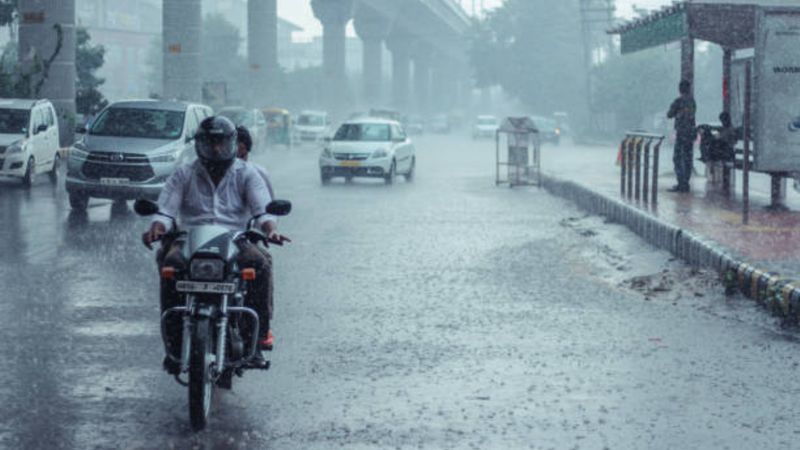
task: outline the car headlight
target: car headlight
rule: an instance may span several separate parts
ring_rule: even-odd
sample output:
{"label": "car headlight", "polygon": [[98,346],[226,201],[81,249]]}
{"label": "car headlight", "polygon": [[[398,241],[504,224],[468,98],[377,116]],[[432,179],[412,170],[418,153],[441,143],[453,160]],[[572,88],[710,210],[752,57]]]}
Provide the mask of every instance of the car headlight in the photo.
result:
{"label": "car headlight", "polygon": [[79,142],[73,145],[69,150],[68,156],[71,158],[81,159],[85,159],[88,157],[89,153],[83,145]]}
{"label": "car headlight", "polygon": [[25,140],[21,140],[15,142],[8,146],[6,152],[7,154],[11,154],[20,153],[24,151],[27,143]]}
{"label": "car headlight", "polygon": [[332,159],[333,157],[332,153],[330,149],[331,148],[325,148],[323,149],[322,156],[326,158]]}
{"label": "car headlight", "polygon": [[178,160],[181,153],[180,149],[173,149],[165,153],[157,154],[149,158],[151,162],[160,163],[165,163],[174,162]]}
{"label": "car headlight", "polygon": [[372,155],[373,158],[384,158],[388,156],[388,151],[385,149],[379,149],[375,151],[374,151]]}
{"label": "car headlight", "polygon": [[220,281],[224,279],[225,265],[225,261],[218,259],[196,259],[191,262],[190,269],[190,277],[192,280],[213,281]]}

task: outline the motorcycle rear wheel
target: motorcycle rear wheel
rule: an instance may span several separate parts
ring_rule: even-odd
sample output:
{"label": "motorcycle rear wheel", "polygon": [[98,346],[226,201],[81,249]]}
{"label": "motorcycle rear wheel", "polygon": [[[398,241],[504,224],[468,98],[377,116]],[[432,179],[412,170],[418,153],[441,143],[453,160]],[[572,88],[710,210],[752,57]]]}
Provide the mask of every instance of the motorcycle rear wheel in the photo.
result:
{"label": "motorcycle rear wheel", "polygon": [[200,319],[195,324],[194,331],[191,341],[191,349],[189,363],[189,383],[188,391],[189,409],[191,426],[194,431],[200,431],[206,427],[209,415],[214,384],[210,372],[210,366],[213,359],[212,346],[213,340],[210,334],[211,330],[208,319]]}

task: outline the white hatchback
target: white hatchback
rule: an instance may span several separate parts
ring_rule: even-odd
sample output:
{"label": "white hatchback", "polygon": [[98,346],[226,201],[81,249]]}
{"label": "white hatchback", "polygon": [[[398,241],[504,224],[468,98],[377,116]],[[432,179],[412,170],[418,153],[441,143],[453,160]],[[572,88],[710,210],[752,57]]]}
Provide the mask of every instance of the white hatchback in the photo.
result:
{"label": "white hatchback", "polygon": [[49,173],[51,180],[55,185],[58,181],[60,162],[60,137],[56,111],[51,103],[46,100],[4,99],[0,101],[0,176],[19,178],[25,186],[31,186],[36,175],[40,173]]}
{"label": "white hatchback", "polygon": [[383,178],[386,184],[393,183],[397,175],[403,175],[407,181],[411,181],[414,176],[416,161],[415,148],[400,124],[393,120],[370,118],[361,118],[344,122],[331,139],[326,139],[326,144],[319,159],[320,174],[322,184],[326,184],[334,177],[343,177],[348,181],[355,177],[364,177]]}

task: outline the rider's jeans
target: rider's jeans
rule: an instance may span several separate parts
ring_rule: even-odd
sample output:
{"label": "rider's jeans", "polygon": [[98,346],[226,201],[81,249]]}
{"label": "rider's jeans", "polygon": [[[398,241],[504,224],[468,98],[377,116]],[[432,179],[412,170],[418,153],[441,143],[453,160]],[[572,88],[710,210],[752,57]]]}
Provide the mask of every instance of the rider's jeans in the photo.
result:
{"label": "rider's jeans", "polygon": [[[272,317],[273,305],[273,294],[272,259],[267,250],[248,241],[243,241],[239,247],[238,264],[240,268],[256,268],[256,279],[252,284],[245,301],[246,305],[254,309],[259,314],[259,332],[263,337],[269,328],[269,322]],[[186,271],[188,263],[181,250],[184,241],[178,240],[168,245],[168,251],[164,248],[160,249],[157,255],[159,273],[162,266],[170,266],[179,271]],[[182,332],[182,318],[178,315],[170,315],[165,325],[167,335],[163,337],[170,352],[175,355],[180,355]],[[176,280],[165,280],[161,278],[160,300],[162,313],[170,307],[184,306],[175,288]]]}

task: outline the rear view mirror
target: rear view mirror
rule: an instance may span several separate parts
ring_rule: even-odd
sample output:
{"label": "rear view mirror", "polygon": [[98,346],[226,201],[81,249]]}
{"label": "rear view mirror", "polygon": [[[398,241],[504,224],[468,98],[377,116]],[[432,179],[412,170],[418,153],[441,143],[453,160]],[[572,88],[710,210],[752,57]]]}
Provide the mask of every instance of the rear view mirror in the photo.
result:
{"label": "rear view mirror", "polygon": [[74,131],[79,134],[86,134],[88,131],[86,127],[82,125],[80,125],[76,127]]}
{"label": "rear view mirror", "polygon": [[159,213],[159,209],[158,205],[154,202],[150,200],[142,199],[137,199],[134,204],[134,210],[138,215],[143,216],[150,216]]}
{"label": "rear view mirror", "polygon": [[37,127],[36,132],[36,134],[47,131],[48,130],[48,126],[45,124],[41,124]]}
{"label": "rear view mirror", "polygon": [[278,216],[285,216],[289,214],[292,210],[292,206],[291,202],[284,200],[274,200],[267,205],[266,209],[266,213],[271,215]]}

